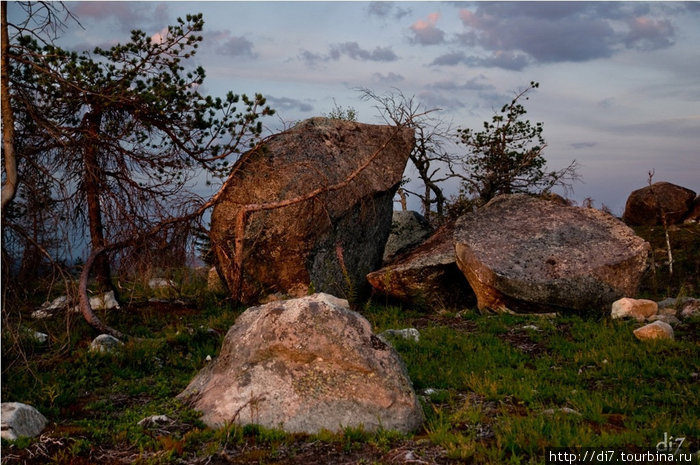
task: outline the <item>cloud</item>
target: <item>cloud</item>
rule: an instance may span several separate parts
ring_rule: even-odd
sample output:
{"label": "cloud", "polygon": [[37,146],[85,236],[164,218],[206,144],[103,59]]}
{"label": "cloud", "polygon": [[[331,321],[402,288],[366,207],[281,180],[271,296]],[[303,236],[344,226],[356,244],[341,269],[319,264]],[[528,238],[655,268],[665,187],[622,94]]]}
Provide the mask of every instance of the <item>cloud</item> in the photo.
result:
{"label": "cloud", "polygon": [[404,76],[397,74],[393,72],[390,72],[386,75],[381,74],[383,73],[376,72],[372,74],[372,79],[377,82],[384,83],[396,83],[405,80]]}
{"label": "cloud", "polygon": [[450,91],[462,91],[467,90],[478,91],[493,90],[495,87],[491,84],[482,81],[487,78],[482,74],[467,81],[460,83],[453,81],[441,81],[430,84],[426,87],[437,90]]}
{"label": "cloud", "polygon": [[393,51],[390,47],[376,47],[372,52],[361,48],[357,42],[346,42],[344,43],[331,45],[329,55],[332,60],[337,60],[344,55],[356,60],[365,61],[388,62],[397,60],[398,56]]}
{"label": "cloud", "polygon": [[397,6],[396,3],[388,1],[371,1],[367,8],[367,16],[376,16],[382,18],[387,18],[392,17],[395,19],[400,19],[410,14],[411,10]]}
{"label": "cloud", "polygon": [[427,108],[452,109],[464,108],[466,105],[457,99],[452,94],[446,95],[440,92],[436,92],[431,90],[427,90],[419,93],[419,97],[426,107]]}
{"label": "cloud", "polygon": [[458,15],[465,29],[456,35],[456,43],[472,51],[475,56],[460,55],[456,52],[444,55],[434,60],[433,65],[448,65],[465,64],[519,70],[533,63],[580,62],[609,57],[623,49],[654,50],[671,46],[674,42],[675,32],[671,20],[662,16],[666,14],[678,14],[669,9],[664,9],[655,4],[620,2],[486,2],[459,10]]}
{"label": "cloud", "polygon": [[436,26],[440,14],[435,12],[428,15],[427,20],[423,20],[421,19],[415,22],[410,28],[414,35],[410,40],[414,43],[422,45],[434,45],[443,43],[445,39],[445,32],[437,27]]}
{"label": "cloud", "polygon": [[531,63],[531,61],[528,56],[522,53],[498,50],[487,56],[479,56],[473,55],[469,56],[460,51],[447,53],[439,56],[430,63],[430,66],[456,66],[462,64],[470,66],[493,67],[497,67],[505,69],[518,71],[523,69]]}
{"label": "cloud", "polygon": [[579,142],[575,143],[571,143],[570,145],[573,149],[577,150],[594,147],[598,145],[596,142]]}
{"label": "cloud", "polygon": [[296,110],[307,113],[313,111],[314,107],[310,104],[300,100],[286,97],[278,97],[266,96],[266,99],[271,106],[273,108],[280,111],[287,111]]}
{"label": "cloud", "polygon": [[[116,22],[122,31],[129,31],[134,28],[134,24],[145,24],[148,26],[141,26],[149,28],[161,26],[169,21],[168,5],[164,3],[134,2],[79,1],[70,4],[71,13],[81,20],[88,18],[100,21],[112,21]],[[144,23],[144,18],[147,19]]]}
{"label": "cloud", "polygon": [[253,57],[257,56],[253,49],[253,43],[244,36],[234,36],[229,30],[225,30],[221,31],[213,31],[206,34],[208,40],[210,40],[216,43],[216,52],[220,54],[235,57],[240,57],[244,56]]}
{"label": "cloud", "polygon": [[647,17],[638,17],[629,19],[627,23],[629,28],[624,40],[626,47],[641,50],[653,50],[665,48],[674,44],[674,28],[669,20],[654,20]]}
{"label": "cloud", "polygon": [[345,56],[358,61],[389,62],[395,61],[399,58],[390,47],[382,47],[378,46],[371,50],[364,49],[356,42],[343,42],[345,43],[334,44],[330,45],[328,53],[324,55],[306,50],[301,50],[298,56],[299,59],[312,67],[316,65],[320,62],[337,61]]}

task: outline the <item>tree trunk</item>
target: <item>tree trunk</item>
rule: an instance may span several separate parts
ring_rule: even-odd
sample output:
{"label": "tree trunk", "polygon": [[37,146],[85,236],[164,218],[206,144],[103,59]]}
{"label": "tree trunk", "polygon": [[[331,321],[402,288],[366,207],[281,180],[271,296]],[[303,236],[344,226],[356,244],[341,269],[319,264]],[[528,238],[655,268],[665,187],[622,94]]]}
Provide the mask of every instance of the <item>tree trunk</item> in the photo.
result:
{"label": "tree trunk", "polygon": [[[84,172],[84,182],[88,212],[89,227],[92,250],[103,249],[106,244],[104,236],[104,230],[100,200],[101,179],[98,158],[98,148],[97,144],[101,115],[93,110],[85,116],[86,132],[86,143],[83,154]],[[111,273],[109,261],[106,254],[101,254],[96,257],[94,265],[95,276],[100,286],[104,289],[113,289],[110,278]]]}
{"label": "tree trunk", "polygon": [[14,115],[12,111],[9,86],[9,38],[7,18],[7,2],[3,1],[1,5],[2,24],[1,39],[1,47],[2,61],[0,81],[1,104],[3,135],[2,133],[3,142],[4,160],[6,180],[1,192],[1,210],[4,211],[6,207],[12,200],[16,194],[17,186],[17,172],[16,159],[14,149]]}

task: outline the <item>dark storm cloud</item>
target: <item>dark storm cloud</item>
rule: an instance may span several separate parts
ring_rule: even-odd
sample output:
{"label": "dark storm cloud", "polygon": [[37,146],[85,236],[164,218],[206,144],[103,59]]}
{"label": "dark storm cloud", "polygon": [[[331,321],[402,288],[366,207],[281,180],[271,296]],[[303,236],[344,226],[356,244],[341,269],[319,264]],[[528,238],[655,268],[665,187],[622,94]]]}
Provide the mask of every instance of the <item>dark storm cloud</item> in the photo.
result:
{"label": "dark storm cloud", "polygon": [[626,2],[485,2],[475,4],[471,7],[460,9],[459,15],[465,30],[456,35],[456,42],[468,49],[482,49],[486,56],[476,57],[454,53],[441,56],[434,60],[433,65],[446,65],[465,64],[497,67],[519,71],[531,63],[579,62],[608,57],[624,49],[653,50],[674,45],[675,31],[671,20],[664,15],[678,14],[679,8],[670,9],[654,4]]}
{"label": "dark storm cloud", "polygon": [[334,44],[330,45],[328,53],[324,55],[306,50],[302,50],[298,56],[300,60],[313,67],[320,62],[337,61],[344,56],[359,61],[388,62],[396,61],[398,57],[390,47],[382,47],[378,46],[371,50],[364,49],[356,42],[343,42],[345,43]]}

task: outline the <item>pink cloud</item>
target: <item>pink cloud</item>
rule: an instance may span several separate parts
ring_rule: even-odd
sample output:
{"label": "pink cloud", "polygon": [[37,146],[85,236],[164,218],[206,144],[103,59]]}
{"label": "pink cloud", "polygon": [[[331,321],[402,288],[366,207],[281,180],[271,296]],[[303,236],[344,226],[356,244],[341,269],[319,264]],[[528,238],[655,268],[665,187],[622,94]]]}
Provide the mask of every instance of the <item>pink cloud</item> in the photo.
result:
{"label": "pink cloud", "polygon": [[444,42],[444,31],[436,27],[437,22],[440,16],[438,12],[428,14],[427,20],[420,19],[413,24],[410,29],[414,32],[414,36],[412,39],[413,42],[423,45],[432,45]]}

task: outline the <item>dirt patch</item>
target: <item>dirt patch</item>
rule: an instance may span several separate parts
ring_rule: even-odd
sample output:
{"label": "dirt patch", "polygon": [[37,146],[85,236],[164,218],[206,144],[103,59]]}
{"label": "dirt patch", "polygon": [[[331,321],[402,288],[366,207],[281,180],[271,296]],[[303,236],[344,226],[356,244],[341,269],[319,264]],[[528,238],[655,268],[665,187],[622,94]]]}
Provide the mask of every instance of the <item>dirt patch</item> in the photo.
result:
{"label": "dirt patch", "polygon": [[532,330],[520,327],[510,329],[507,333],[503,333],[499,335],[499,338],[521,351],[530,355],[541,355],[546,354],[550,351],[544,345],[532,339],[529,333]]}

